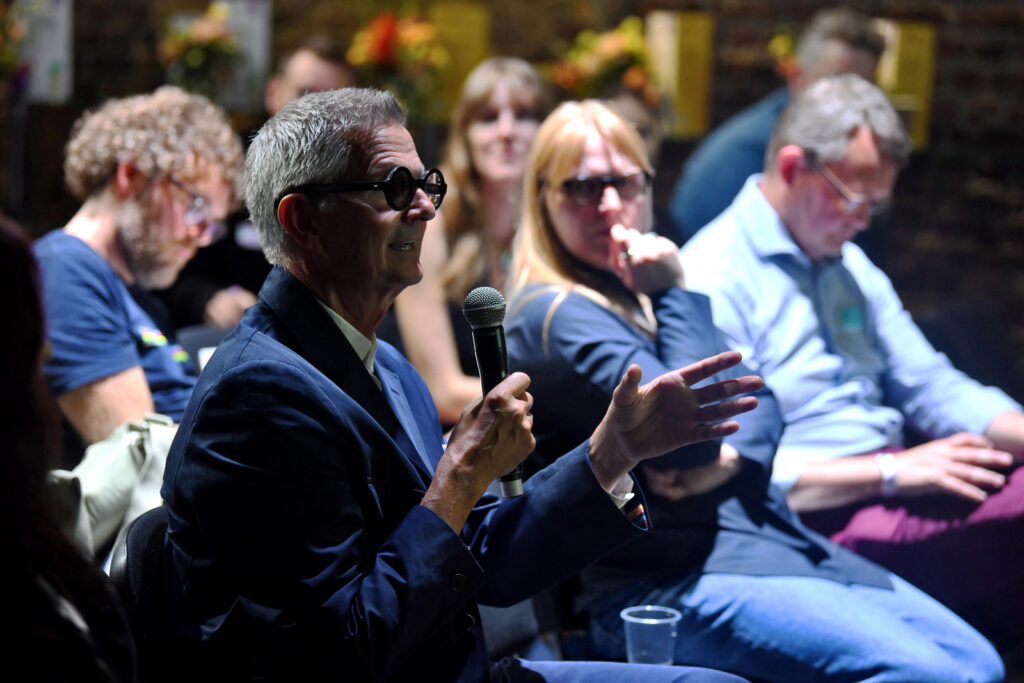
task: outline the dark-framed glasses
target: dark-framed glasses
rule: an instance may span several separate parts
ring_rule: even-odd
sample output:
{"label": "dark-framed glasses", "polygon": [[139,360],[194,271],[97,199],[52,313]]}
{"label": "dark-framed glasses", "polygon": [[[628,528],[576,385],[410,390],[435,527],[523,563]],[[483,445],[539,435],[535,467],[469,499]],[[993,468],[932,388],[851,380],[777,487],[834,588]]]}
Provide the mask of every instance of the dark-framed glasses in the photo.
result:
{"label": "dark-framed glasses", "polygon": [[220,238],[223,234],[225,226],[221,221],[213,221],[212,206],[209,200],[191,190],[178,178],[174,174],[170,174],[166,177],[170,183],[189,196],[190,202],[184,213],[184,222],[189,226],[198,228],[200,232],[196,242],[198,246],[206,246]]}
{"label": "dark-framed glasses", "polygon": [[384,180],[343,181],[334,183],[321,183],[301,185],[283,192],[277,199],[276,206],[285,195],[294,193],[311,195],[344,192],[371,191],[376,190],[382,191],[389,207],[397,211],[403,211],[412,204],[416,191],[422,188],[435,209],[439,208],[446,192],[447,186],[441,172],[435,168],[428,169],[416,180],[409,169],[400,166],[392,169]]}
{"label": "dark-framed glasses", "polygon": [[873,200],[862,194],[852,191],[839,177],[813,154],[805,151],[805,155],[811,165],[828,183],[840,198],[838,205],[840,212],[849,215],[857,214],[865,208],[870,216],[877,216],[887,211],[890,206],[890,198]]}
{"label": "dark-framed glasses", "polygon": [[644,171],[638,171],[627,175],[586,176],[580,175],[563,181],[561,186],[568,198],[576,204],[585,205],[595,204],[599,202],[606,187],[610,185],[614,188],[622,200],[632,200],[645,193],[651,181],[651,175]]}

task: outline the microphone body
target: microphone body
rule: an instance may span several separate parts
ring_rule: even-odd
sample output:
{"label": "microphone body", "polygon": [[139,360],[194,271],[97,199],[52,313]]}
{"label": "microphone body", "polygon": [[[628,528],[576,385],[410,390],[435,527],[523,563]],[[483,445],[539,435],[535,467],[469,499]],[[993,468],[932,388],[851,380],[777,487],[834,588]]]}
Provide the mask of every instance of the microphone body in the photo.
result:
{"label": "microphone body", "polygon": [[[485,395],[499,383],[508,376],[507,348],[502,324],[506,310],[504,298],[498,291],[490,287],[478,287],[468,294],[465,301],[463,312],[472,329],[474,351],[481,380],[482,391]],[[501,494],[503,498],[514,497],[522,494],[523,464],[518,464],[511,472],[499,478]]]}

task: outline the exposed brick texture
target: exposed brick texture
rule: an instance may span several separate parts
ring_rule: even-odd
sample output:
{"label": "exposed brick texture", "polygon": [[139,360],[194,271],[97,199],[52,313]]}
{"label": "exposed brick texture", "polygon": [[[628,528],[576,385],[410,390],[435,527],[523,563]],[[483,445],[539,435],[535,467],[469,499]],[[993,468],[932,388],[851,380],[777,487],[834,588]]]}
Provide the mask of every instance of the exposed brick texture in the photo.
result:
{"label": "exposed brick texture", "polygon": [[[1024,5],[1018,0],[853,0],[847,4],[875,16],[932,22],[938,29],[936,76],[930,146],[916,155],[898,182],[892,224],[879,238],[885,267],[913,315],[925,318],[942,312],[951,302],[967,298],[985,302],[1006,325],[1006,332],[979,328],[978,333],[1007,337],[1017,359],[1024,359],[1024,136]],[[658,8],[704,10],[716,14],[715,53],[711,119],[716,124],[779,85],[764,46],[779,27],[797,30],[822,3],[809,1],[731,0],[491,0],[493,51],[542,61],[583,27],[608,28],[629,13]],[[169,11],[204,7],[206,3],[165,0],[76,0],[74,7],[74,99],[65,107],[31,107],[29,113],[25,203],[18,215],[37,235],[63,223],[76,208],[62,186],[60,167],[63,142],[78,113],[108,97],[150,89],[160,83],[163,72],[154,55],[162,22]],[[406,6],[399,2],[337,2],[326,0],[273,0],[274,57],[312,31],[332,31],[345,41],[376,8]],[[663,152],[657,192],[663,199],[694,141],[670,141]],[[6,101],[0,114],[4,137],[12,134]],[[10,172],[6,145],[2,146],[0,180]],[[1016,372],[1024,372],[1024,361],[1017,360]],[[4,209],[11,208],[5,191]]]}

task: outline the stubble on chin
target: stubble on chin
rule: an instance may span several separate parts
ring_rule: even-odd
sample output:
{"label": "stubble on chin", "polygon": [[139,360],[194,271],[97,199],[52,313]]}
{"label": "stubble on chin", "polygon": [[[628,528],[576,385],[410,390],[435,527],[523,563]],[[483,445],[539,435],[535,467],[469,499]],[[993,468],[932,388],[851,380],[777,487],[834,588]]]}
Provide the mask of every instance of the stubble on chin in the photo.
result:
{"label": "stubble on chin", "polygon": [[128,268],[135,280],[135,284],[146,290],[155,290],[164,289],[172,285],[182,267],[167,258],[164,251],[165,247],[157,232],[159,229],[145,203],[137,199],[124,201],[118,212],[118,235],[121,246],[121,250]]}

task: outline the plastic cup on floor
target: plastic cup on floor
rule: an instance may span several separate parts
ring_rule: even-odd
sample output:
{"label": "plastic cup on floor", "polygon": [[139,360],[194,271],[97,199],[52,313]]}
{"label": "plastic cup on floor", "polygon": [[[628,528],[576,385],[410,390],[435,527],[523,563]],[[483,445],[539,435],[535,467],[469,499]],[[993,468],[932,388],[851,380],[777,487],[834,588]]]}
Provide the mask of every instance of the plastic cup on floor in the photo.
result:
{"label": "plastic cup on floor", "polygon": [[671,665],[674,661],[674,651],[677,632],[677,625],[682,616],[678,610],[668,607],[653,605],[627,607],[619,613],[624,623],[628,662],[633,663]]}

